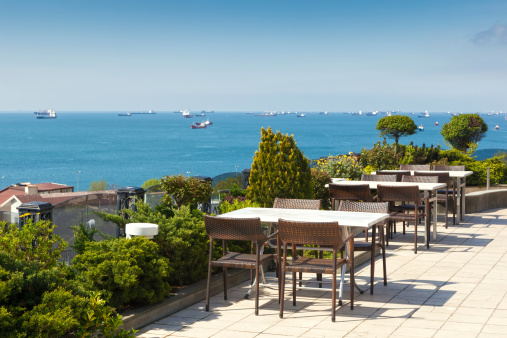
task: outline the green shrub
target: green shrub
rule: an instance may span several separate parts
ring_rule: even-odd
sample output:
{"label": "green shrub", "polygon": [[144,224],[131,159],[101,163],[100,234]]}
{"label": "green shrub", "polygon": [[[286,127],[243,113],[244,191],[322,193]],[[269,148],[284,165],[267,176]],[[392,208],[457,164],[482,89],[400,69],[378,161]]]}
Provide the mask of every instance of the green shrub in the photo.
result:
{"label": "green shrub", "polygon": [[178,209],[180,209],[182,205],[187,205],[199,203],[208,200],[212,193],[212,187],[211,182],[205,182],[193,177],[186,177],[182,175],[176,176],[166,176],[161,179],[161,187],[165,190],[164,201],[167,204],[175,203]]}
{"label": "green shrub", "polygon": [[220,211],[221,214],[249,207],[260,207],[260,205],[248,199],[243,200],[235,199],[234,198],[233,203],[231,203],[226,200],[222,200],[218,207]]}
{"label": "green shrub", "polygon": [[312,176],[314,192],[315,199],[319,199],[322,201],[321,208],[325,210],[331,210],[331,203],[330,199],[329,190],[325,185],[331,183],[332,181],[330,176],[327,172],[318,170],[312,169]]}
{"label": "green shrub", "polygon": [[404,153],[403,157],[400,161],[400,164],[426,164],[434,162],[440,160],[440,148],[438,145],[436,148],[432,146],[427,149],[423,143],[422,147],[415,146],[414,147],[412,143],[404,147]]}
{"label": "green shrub", "polygon": [[159,255],[159,249],[157,244],[143,237],[137,237],[130,239],[117,239],[98,242],[88,242],[83,253],[76,256],[73,261],[73,267],[80,272],[79,279],[92,290],[99,290],[106,298],[111,306],[118,307],[128,305],[149,304],[161,301],[170,289],[168,279],[170,270],[167,259]]}
{"label": "green shrub", "polygon": [[344,178],[352,180],[360,180],[363,170],[363,166],[357,157],[349,155],[338,155],[336,156],[329,156],[328,158],[319,160],[316,168],[317,170],[326,172],[330,178],[334,177],[339,178]]}
{"label": "green shrub", "polygon": [[264,207],[272,207],[275,197],[284,198],[313,198],[313,191],[309,161],[300,150],[297,146],[293,137],[277,132],[275,135],[269,127],[266,131],[263,127],[261,130],[261,141],[259,145],[259,150],[255,152],[252,165],[247,196],[255,202]]}
{"label": "green shrub", "polygon": [[367,167],[368,166],[374,168],[375,171],[382,170],[387,170],[398,169],[397,156],[403,159],[404,150],[404,146],[399,144],[398,156],[396,152],[396,148],[394,144],[390,145],[384,140],[382,143],[378,142],[370,149],[363,148],[361,152],[361,157],[360,161],[363,167]]}

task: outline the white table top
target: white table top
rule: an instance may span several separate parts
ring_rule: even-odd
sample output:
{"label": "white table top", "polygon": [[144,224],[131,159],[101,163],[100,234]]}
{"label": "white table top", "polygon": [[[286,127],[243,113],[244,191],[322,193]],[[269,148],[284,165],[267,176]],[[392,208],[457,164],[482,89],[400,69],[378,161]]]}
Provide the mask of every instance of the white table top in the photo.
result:
{"label": "white table top", "polygon": [[[419,172],[438,173],[449,173],[450,178],[462,178],[473,175],[473,171],[437,171],[419,170],[415,170],[415,171]],[[414,170],[386,170],[382,170],[382,172],[391,172],[395,173],[405,171],[403,172],[410,171],[412,176],[414,174]],[[376,174],[376,172],[372,172],[372,174]]]}
{"label": "white table top", "polygon": [[446,189],[446,183],[432,183],[410,182],[393,182],[371,181],[342,181],[332,184],[339,185],[353,185],[368,184],[372,190],[377,189],[377,185],[396,186],[404,187],[405,186],[412,186],[417,185],[421,191],[431,191],[439,189]]}
{"label": "white table top", "polygon": [[245,208],[219,215],[219,217],[232,218],[249,218],[258,217],[263,222],[277,223],[280,218],[289,220],[322,222],[337,221],[340,225],[345,226],[367,228],[385,220],[390,216],[386,213],[371,213],[353,212],[337,211],[315,210],[293,209],[265,208]]}

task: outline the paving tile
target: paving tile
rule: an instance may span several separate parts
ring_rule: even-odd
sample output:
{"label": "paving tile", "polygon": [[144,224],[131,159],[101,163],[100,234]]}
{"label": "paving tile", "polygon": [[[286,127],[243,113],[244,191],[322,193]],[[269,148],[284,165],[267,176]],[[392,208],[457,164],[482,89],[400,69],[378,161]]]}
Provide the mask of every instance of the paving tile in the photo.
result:
{"label": "paving tile", "polygon": [[179,330],[172,333],[171,337],[175,336],[180,337],[210,337],[219,332],[221,330],[208,328],[203,328],[190,326],[186,326]]}

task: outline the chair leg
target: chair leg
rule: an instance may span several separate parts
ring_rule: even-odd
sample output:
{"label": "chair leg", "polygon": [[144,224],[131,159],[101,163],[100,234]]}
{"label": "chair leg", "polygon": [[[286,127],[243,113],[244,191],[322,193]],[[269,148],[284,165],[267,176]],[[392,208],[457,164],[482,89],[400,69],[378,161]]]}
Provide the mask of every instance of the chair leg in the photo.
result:
{"label": "chair leg", "polygon": [[282,318],[283,318],[284,303],[284,298],[285,280],[285,269],[283,268],[281,268],[281,274],[280,293],[280,297],[279,301],[280,305],[280,310],[279,317]]}
{"label": "chair leg", "polygon": [[209,264],[208,269],[207,287],[206,292],[206,310],[208,313],[210,306],[210,296],[211,278],[211,264]]}
{"label": "chair leg", "polygon": [[[332,284],[332,319],[331,317],[332,322],[335,322],[336,303],[336,269],[333,270],[332,279],[333,277]],[[351,291],[354,287],[351,283]]]}
{"label": "chair leg", "polygon": [[417,251],[417,219],[415,220],[414,233],[414,252],[416,255]]}
{"label": "chair leg", "polygon": [[223,270],[223,278],[224,294],[224,300],[227,300],[227,268],[224,267]]}
{"label": "chair leg", "polygon": [[381,248],[382,252],[383,268],[384,286],[388,285],[387,284],[387,280],[386,263],[385,244],[385,238],[383,229],[384,228],[380,229],[381,239]]}
{"label": "chair leg", "polygon": [[[376,242],[375,244],[376,238],[376,226],[373,226],[372,229],[371,241],[370,254],[371,254],[370,261],[370,294],[373,295],[374,281],[375,260]],[[379,237],[380,239],[380,235],[379,233]]]}
{"label": "chair leg", "polygon": [[296,274],[294,271],[292,275],[293,292],[293,306],[296,306]]}
{"label": "chair leg", "polygon": [[259,309],[259,283],[260,285],[259,276],[259,270],[262,269],[262,265],[256,265],[255,284],[256,282],[255,289],[256,294],[255,303],[255,315],[258,315]]}

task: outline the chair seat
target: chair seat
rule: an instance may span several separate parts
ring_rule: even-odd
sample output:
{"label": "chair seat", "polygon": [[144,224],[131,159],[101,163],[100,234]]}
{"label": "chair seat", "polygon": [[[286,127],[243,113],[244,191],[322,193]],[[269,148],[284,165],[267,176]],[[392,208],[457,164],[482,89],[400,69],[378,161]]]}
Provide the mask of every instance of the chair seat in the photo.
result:
{"label": "chair seat", "polygon": [[354,250],[357,251],[367,251],[371,250],[372,245],[378,245],[375,243],[364,241],[359,241],[355,240],[354,243]]}
{"label": "chair seat", "polygon": [[[254,269],[256,265],[256,254],[245,254],[233,252],[229,252],[224,256],[216,261],[212,261],[212,265],[218,267],[239,268],[243,268]],[[264,254],[260,256],[260,264],[273,259],[273,254]]]}
{"label": "chair seat", "polygon": [[[397,205],[393,207],[394,210],[401,211],[412,211],[415,209],[415,205],[413,204],[404,204],[402,205]],[[425,210],[425,205],[419,205],[418,208],[420,210]]]}
{"label": "chair seat", "polygon": [[[328,259],[322,259],[307,257],[298,257],[292,262],[293,263],[285,268],[289,272],[303,272],[316,273],[333,274],[333,261]],[[338,258],[336,267],[337,269],[347,263],[346,259]]]}
{"label": "chair seat", "polygon": [[412,213],[413,214],[409,214],[401,212],[390,212],[389,215],[390,215],[389,218],[390,221],[412,221],[416,218],[414,217],[421,218],[425,217],[425,214],[423,213],[417,213],[417,216],[416,216]]}

